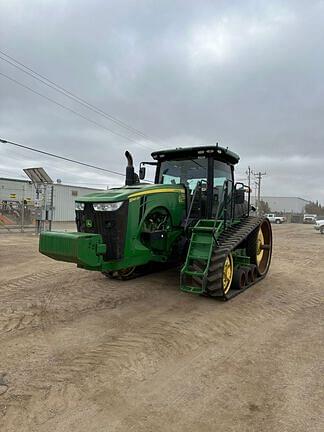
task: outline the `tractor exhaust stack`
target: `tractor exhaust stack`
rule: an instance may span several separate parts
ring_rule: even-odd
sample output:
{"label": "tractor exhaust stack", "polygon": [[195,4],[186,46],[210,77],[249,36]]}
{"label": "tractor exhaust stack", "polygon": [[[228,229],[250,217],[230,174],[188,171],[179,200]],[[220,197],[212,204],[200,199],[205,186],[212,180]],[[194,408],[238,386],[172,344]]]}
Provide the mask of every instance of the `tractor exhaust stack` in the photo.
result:
{"label": "tractor exhaust stack", "polygon": [[130,186],[135,184],[136,182],[136,175],[134,169],[133,163],[133,159],[130,153],[131,152],[126,151],[125,154],[128,164],[126,168],[126,176],[125,185]]}

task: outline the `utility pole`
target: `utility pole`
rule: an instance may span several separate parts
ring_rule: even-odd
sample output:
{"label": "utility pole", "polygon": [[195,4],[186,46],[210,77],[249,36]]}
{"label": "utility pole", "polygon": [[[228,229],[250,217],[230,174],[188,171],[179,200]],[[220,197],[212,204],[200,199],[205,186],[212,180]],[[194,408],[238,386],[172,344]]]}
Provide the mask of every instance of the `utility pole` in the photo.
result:
{"label": "utility pole", "polygon": [[22,198],[21,215],[21,232],[24,232],[24,227],[25,205],[25,184],[23,184],[22,193]]}
{"label": "utility pole", "polygon": [[265,177],[266,173],[267,172],[262,173],[259,171],[258,173],[254,174],[256,178],[257,188],[257,207],[258,213],[260,216],[260,211],[261,193],[261,181],[264,175]]}
{"label": "utility pole", "polygon": [[248,166],[248,171],[247,169],[246,173],[248,177],[248,185],[250,191],[251,189],[251,174],[252,172],[250,166]]}

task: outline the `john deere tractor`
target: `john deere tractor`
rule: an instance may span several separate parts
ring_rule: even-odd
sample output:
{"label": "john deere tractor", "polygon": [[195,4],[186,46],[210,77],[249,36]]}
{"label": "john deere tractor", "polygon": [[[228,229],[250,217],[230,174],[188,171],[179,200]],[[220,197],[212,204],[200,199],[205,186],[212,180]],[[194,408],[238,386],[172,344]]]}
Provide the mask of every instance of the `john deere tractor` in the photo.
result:
{"label": "john deere tractor", "polygon": [[[155,262],[161,267],[181,261],[180,287],[183,292],[207,295],[227,300],[264,278],[269,269],[272,250],[272,235],[271,226],[267,218],[250,215],[250,189],[242,183],[234,181],[234,167],[239,161],[239,156],[225,148],[214,145],[201,147],[169,149],[152,153],[153,161],[140,163],[139,176],[135,173],[131,154],[125,152],[128,161],[125,186],[94,193],[78,199],[76,203],[76,218],[77,232],[45,232],[40,235],[40,252],[57,260],[76,263],[78,267],[102,272],[106,277],[124,280],[137,276]],[[144,181],[146,165],[155,166],[155,180],[153,185]]]}

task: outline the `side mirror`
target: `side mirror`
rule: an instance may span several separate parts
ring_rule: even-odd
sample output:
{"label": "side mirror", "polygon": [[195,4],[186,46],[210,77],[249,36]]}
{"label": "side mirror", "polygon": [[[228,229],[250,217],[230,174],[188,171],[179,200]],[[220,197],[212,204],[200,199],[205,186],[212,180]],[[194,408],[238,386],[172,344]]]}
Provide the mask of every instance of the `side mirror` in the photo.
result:
{"label": "side mirror", "polygon": [[244,188],[240,188],[235,190],[235,204],[244,204],[245,198],[245,192]]}
{"label": "side mirror", "polygon": [[139,176],[140,180],[144,180],[145,178],[146,169],[143,165],[141,168],[140,166],[139,172]]}

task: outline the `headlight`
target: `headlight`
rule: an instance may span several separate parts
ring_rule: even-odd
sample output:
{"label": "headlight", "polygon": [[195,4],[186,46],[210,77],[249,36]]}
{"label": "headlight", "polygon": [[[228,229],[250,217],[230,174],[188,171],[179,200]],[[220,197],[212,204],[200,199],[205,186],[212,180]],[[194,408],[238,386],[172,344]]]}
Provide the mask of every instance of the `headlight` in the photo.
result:
{"label": "headlight", "polygon": [[94,210],[97,211],[115,211],[119,209],[123,203],[123,200],[122,202],[104,203],[94,203],[93,206]]}
{"label": "headlight", "polygon": [[85,204],[81,202],[75,202],[75,210],[84,210]]}

